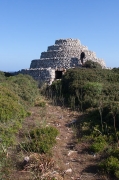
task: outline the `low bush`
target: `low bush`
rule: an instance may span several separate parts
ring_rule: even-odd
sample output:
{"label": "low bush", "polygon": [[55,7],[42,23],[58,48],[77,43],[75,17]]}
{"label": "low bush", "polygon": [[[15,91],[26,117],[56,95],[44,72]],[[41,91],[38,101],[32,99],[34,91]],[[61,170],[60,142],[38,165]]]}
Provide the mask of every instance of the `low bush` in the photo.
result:
{"label": "low bush", "polygon": [[92,148],[90,149],[94,152],[100,152],[104,150],[107,146],[107,142],[105,140],[103,136],[99,136],[95,138],[93,143],[90,148]]}
{"label": "low bush", "polygon": [[6,79],[4,72],[0,71],[0,83],[4,82]]}
{"label": "low bush", "polygon": [[98,62],[90,61],[92,60],[87,60],[83,65],[83,67],[90,68],[95,68],[102,69],[102,67]]}
{"label": "low bush", "polygon": [[119,161],[119,149],[117,148],[115,149],[111,152],[111,156],[114,156],[112,157],[118,158]]}
{"label": "low bush", "polygon": [[100,155],[104,155],[103,157],[109,158],[102,162],[102,167],[106,168],[106,172],[111,173],[119,178],[119,171],[118,166],[119,162],[119,155],[118,150],[112,151],[111,149],[118,145],[119,139],[119,68],[115,68],[111,70],[107,69],[101,69],[97,63],[88,61],[84,64],[84,68],[78,68],[70,69],[62,76],[62,80],[57,82],[57,81],[52,84],[49,89],[49,94],[51,94],[51,98],[57,100],[62,97],[64,104],[74,110],[82,111],[86,115],[77,127],[76,125],[77,131],[77,136],[79,136],[80,140],[84,140],[86,141],[93,142],[91,146],[91,150],[96,153],[101,152]]}
{"label": "low bush", "polygon": [[105,172],[109,174],[115,174],[116,177],[119,178],[118,174],[119,176],[118,172],[119,174],[119,160],[116,158],[112,156],[111,156],[99,164],[99,167]]}
{"label": "low bush", "polygon": [[6,156],[6,153],[4,152],[3,151],[0,146],[0,180],[6,180],[10,178],[10,175],[13,169],[13,164],[10,158]]}
{"label": "low bush", "polygon": [[62,80],[57,82],[57,81],[53,83],[48,92],[51,94],[52,98],[59,99],[59,97],[63,97],[64,99],[65,104],[73,108],[78,106],[80,111],[84,111],[89,108],[94,107],[98,107],[100,102],[101,103],[106,103],[110,100],[111,101],[119,101],[119,74],[107,69],[98,69],[94,68],[92,69],[88,68],[84,69],[78,68],[77,69],[73,69],[67,70],[67,72],[63,75]]}
{"label": "low bush", "polygon": [[26,104],[28,106],[34,105],[34,102],[39,93],[38,89],[38,85],[36,81],[30,76],[28,75],[24,75],[20,74],[15,76],[9,77],[7,78],[6,85],[10,89],[22,99],[23,103],[24,106]]}
{"label": "low bush", "polygon": [[26,116],[26,112],[23,107],[22,104],[19,103],[19,97],[10,90],[3,86],[0,86],[0,122],[12,121],[12,119],[21,119],[25,117]]}
{"label": "low bush", "polygon": [[0,86],[0,138],[3,146],[7,147],[11,145],[15,142],[15,135],[19,129],[22,125],[22,120],[27,116],[27,112],[22,105],[22,104],[19,103],[19,97],[16,95],[10,90],[3,86]]}
{"label": "low bush", "polygon": [[27,141],[29,142],[22,143],[22,147],[27,151],[42,153],[46,153],[50,152],[51,149],[56,142],[56,137],[58,134],[58,130],[56,128],[52,127],[47,127],[43,128],[36,128],[29,132],[27,136],[28,137],[29,137],[31,138]]}
{"label": "low bush", "polygon": [[37,106],[41,107],[45,107],[46,106],[46,102],[41,98],[37,98],[35,101],[34,105]]}
{"label": "low bush", "polygon": [[5,77],[5,74],[2,72],[0,72],[0,84],[1,82],[0,89],[0,139],[2,144],[6,149],[9,145],[10,146],[16,142],[15,139],[16,134],[21,127],[22,126],[22,122],[25,117],[30,115],[30,112],[27,111],[29,106],[33,105],[36,97],[38,96],[38,91],[37,84],[30,76],[20,75],[8,77]]}

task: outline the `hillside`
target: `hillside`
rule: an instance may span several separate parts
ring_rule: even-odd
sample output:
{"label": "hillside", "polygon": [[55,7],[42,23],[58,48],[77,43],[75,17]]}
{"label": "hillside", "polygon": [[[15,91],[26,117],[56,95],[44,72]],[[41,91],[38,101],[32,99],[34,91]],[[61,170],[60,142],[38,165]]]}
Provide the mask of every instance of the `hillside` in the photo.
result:
{"label": "hillside", "polygon": [[29,76],[19,75],[11,77],[5,77],[4,73],[0,73],[0,116],[1,130],[0,141],[1,145],[0,150],[0,159],[1,163],[0,170],[0,179],[17,179],[22,180],[42,179],[47,180],[62,179],[66,180],[71,179],[85,179],[96,180],[119,179],[119,159],[118,142],[119,130],[118,121],[119,113],[118,109],[119,95],[119,78],[118,69],[109,70],[84,68],[82,69],[74,69],[68,70],[61,80],[54,82],[50,87],[42,87],[42,89],[38,90],[38,84]]}

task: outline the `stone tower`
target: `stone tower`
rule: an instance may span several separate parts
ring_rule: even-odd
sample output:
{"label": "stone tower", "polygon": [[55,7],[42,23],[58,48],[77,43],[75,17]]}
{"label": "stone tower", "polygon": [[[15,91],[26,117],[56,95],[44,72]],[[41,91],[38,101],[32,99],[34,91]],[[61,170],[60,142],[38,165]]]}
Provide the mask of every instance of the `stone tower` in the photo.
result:
{"label": "stone tower", "polygon": [[77,39],[73,39],[69,38],[71,39],[62,39],[56,40],[54,45],[48,47],[46,52],[42,52],[40,58],[41,59],[36,59],[31,61],[30,69],[25,70],[21,70],[20,73],[27,74],[28,74],[34,77],[34,79],[38,80],[39,81],[44,81],[49,83],[50,85],[54,79],[60,79],[62,75],[62,73],[68,69],[78,67],[82,67],[82,63],[84,63],[88,60],[93,60],[91,61],[97,62],[103,67],[101,68],[106,68],[106,66],[104,60],[97,58],[95,53],[92,51],[88,50],[88,47],[83,45],[81,45],[80,41]]}

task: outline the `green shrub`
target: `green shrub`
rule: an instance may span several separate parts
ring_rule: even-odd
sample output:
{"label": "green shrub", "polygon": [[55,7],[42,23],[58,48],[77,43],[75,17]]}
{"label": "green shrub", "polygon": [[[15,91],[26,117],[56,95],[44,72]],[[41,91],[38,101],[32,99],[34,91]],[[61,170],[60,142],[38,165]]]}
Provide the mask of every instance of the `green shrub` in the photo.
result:
{"label": "green shrub", "polygon": [[14,94],[18,94],[18,95],[24,102],[25,103],[28,105],[33,105],[36,97],[38,96],[38,85],[37,83],[31,76],[19,74],[19,75],[11,77],[10,76],[7,80],[8,85],[9,83],[9,88],[14,92],[16,93]]}
{"label": "green shrub", "polygon": [[85,83],[84,88],[85,92],[86,90],[89,95],[89,93],[93,95],[95,93],[97,95],[101,94],[103,87],[102,83],[94,82],[88,82],[86,83]]}
{"label": "green shrub", "polygon": [[115,157],[116,159],[117,157],[119,161],[119,149],[114,149],[111,153],[111,155]]}
{"label": "green shrub", "polygon": [[0,83],[4,82],[6,79],[4,72],[0,71]]}
{"label": "green shrub", "polygon": [[3,86],[0,86],[0,122],[11,121],[16,118],[18,119],[22,119],[26,116],[26,112],[23,107],[19,102],[19,97],[16,95],[10,90]]}
{"label": "green shrub", "polygon": [[[57,87],[60,87],[60,91],[55,88],[55,92],[56,90],[58,94],[57,97],[62,93],[63,98],[64,96],[64,100],[70,107],[71,105],[69,104],[73,103],[70,101],[70,97],[75,97],[75,106],[79,106],[81,111],[81,109],[85,110],[92,107],[96,107],[100,105],[98,104],[103,101],[103,103],[110,101],[119,101],[119,74],[113,72],[113,71],[105,69],[92,69],[88,68],[90,69],[72,69],[68,70],[62,78],[61,83],[60,81]],[[55,86],[56,88],[56,83]]]}
{"label": "green shrub", "polygon": [[112,156],[111,156],[99,164],[100,168],[105,172],[115,174],[115,172],[118,176],[119,166],[119,160],[116,158]]}
{"label": "green shrub", "polygon": [[119,178],[119,170],[116,170],[114,174],[116,177],[117,178]]}
{"label": "green shrub", "polygon": [[104,150],[106,148],[107,144],[103,136],[99,136],[95,138],[94,143],[90,146],[92,147],[90,147],[93,152],[100,152]]}
{"label": "green shrub", "polygon": [[56,142],[56,137],[58,134],[58,130],[56,128],[52,127],[46,127],[44,128],[36,128],[29,132],[30,139],[29,142],[23,143],[22,145],[25,150],[29,151],[42,153],[46,153],[50,152],[51,149]]}
{"label": "green shrub", "polygon": [[102,69],[102,67],[98,62],[90,61],[92,60],[87,60],[83,65],[83,67],[90,68],[95,68]]}
{"label": "green shrub", "polygon": [[32,77],[23,75],[19,75],[5,78],[4,73],[0,72],[0,117],[0,137],[2,144],[6,148],[16,142],[16,137],[15,139],[16,134],[21,127],[22,125],[22,121],[25,117],[31,115],[29,114],[31,113],[27,112],[28,106],[31,106],[35,100],[35,99],[38,95],[38,91],[37,84],[33,79]]}
{"label": "green shrub", "polygon": [[116,73],[119,73],[119,67],[117,68],[113,68],[112,71]]}
{"label": "green shrub", "polygon": [[13,164],[10,158],[6,157],[6,153],[5,153],[1,151],[1,146],[0,149],[0,180],[6,180],[10,178],[10,175],[13,170]]}

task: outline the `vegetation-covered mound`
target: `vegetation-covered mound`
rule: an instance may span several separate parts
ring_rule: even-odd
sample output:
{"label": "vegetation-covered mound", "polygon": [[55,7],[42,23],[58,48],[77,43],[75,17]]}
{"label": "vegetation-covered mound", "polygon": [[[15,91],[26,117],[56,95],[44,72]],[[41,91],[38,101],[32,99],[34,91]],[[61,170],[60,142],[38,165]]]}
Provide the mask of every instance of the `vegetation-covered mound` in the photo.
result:
{"label": "vegetation-covered mound", "polygon": [[[23,159],[23,155],[24,157],[27,151],[28,154],[32,153],[44,153],[43,159],[39,159],[39,161],[34,161],[38,166],[43,160],[45,165],[51,158],[44,155],[50,153],[51,149],[56,142],[56,137],[58,133],[57,129],[52,127],[47,127],[39,125],[43,120],[40,122],[36,122],[32,120],[32,128],[29,122],[25,126],[25,117],[31,116],[30,108],[34,106],[40,110],[41,107],[42,117],[43,118],[43,113],[46,113],[45,110],[46,103],[39,93],[38,83],[30,76],[20,74],[15,76],[11,76],[7,77],[5,73],[0,72],[0,179],[11,179],[14,171],[19,169],[23,170],[25,166]],[[19,160],[18,158],[20,153],[22,154],[21,159],[21,164],[18,165]],[[31,169],[30,164],[27,166]],[[32,169],[34,174],[35,169]],[[42,172],[42,167],[40,172]],[[40,154],[38,155],[40,158]]]}
{"label": "vegetation-covered mound", "polygon": [[23,118],[24,118],[30,113],[27,111],[28,105],[29,107],[35,102],[35,98],[38,96],[38,92],[37,83],[29,76],[27,76],[19,75],[6,78],[3,72],[1,72],[0,75],[0,126],[1,124],[0,129],[1,133],[0,134],[0,138],[5,148],[8,146],[12,145],[12,143],[15,143],[15,134],[18,130],[21,127]]}
{"label": "vegetation-covered mound", "polygon": [[[115,68],[112,70],[96,68],[80,68],[78,69],[71,69],[66,72],[61,81],[57,81],[53,83],[48,93],[52,93],[51,96],[57,98],[57,102],[59,102],[71,107],[72,108],[83,112],[86,116],[77,128],[78,134],[81,134],[82,130],[82,138],[86,138],[85,140],[89,139],[91,143],[90,150],[97,154],[98,152],[103,154],[102,159],[103,159],[100,165],[101,169],[102,169],[106,172],[111,174],[113,172],[118,179],[119,177],[119,153],[118,149],[119,143],[119,76],[118,69]],[[114,153],[116,150],[116,154]],[[106,156],[106,161],[105,159]]]}
{"label": "vegetation-covered mound", "polygon": [[95,107],[98,106],[99,102],[103,100],[104,103],[108,103],[109,101],[118,102],[119,100],[119,74],[115,73],[111,70],[103,69],[89,69],[85,68],[87,69],[72,69],[68,70],[66,74],[63,77],[61,81],[55,82],[53,83],[52,88],[53,95],[59,96],[59,95],[63,96],[66,103],[71,106],[78,106],[80,110],[85,110],[91,107]]}

